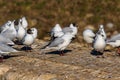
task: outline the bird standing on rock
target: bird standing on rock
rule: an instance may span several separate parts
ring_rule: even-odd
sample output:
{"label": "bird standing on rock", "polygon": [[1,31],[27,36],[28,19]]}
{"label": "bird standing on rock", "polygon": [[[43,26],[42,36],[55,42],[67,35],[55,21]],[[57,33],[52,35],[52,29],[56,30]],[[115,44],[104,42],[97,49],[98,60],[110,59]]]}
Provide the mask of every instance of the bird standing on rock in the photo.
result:
{"label": "bird standing on rock", "polygon": [[[93,43],[93,46],[94,50],[98,52],[98,53],[102,53],[102,55],[106,46],[106,42],[104,38],[104,37],[103,33],[102,35],[100,31],[99,34],[98,32]],[[99,56],[100,55],[96,56],[99,57]],[[102,56],[103,58],[103,55]]]}
{"label": "bird standing on rock", "polygon": [[70,26],[68,27],[66,27],[62,29],[59,24],[54,25],[56,26],[51,30],[51,37],[52,39],[47,43],[48,44],[41,48],[42,49],[46,49],[44,50],[49,49],[47,50],[52,49],[58,49],[56,50],[60,51],[60,55],[64,55],[63,51],[70,43],[77,34],[78,30],[76,25],[74,24],[70,24]]}
{"label": "bird standing on rock", "polygon": [[63,50],[69,45],[72,40],[72,39],[74,36],[69,33],[67,33],[62,36],[54,39],[54,40],[50,42],[43,48],[42,49],[48,50],[52,49],[56,49],[56,50],[60,51],[60,56],[63,56],[64,54]]}
{"label": "bird standing on rock", "polygon": [[[37,36],[36,37],[37,33],[38,32],[34,31],[35,27],[34,29],[28,29],[27,32],[22,40],[22,42],[25,46],[27,51],[27,48],[32,45],[33,44],[35,39]],[[30,48],[31,48],[32,47],[30,47]]]}

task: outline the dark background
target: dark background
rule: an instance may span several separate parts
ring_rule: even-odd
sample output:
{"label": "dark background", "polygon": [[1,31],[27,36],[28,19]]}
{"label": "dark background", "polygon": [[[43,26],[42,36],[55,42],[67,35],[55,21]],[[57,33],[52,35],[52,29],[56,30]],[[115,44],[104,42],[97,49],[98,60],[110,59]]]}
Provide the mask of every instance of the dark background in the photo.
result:
{"label": "dark background", "polygon": [[79,27],[79,31],[78,35],[81,36],[82,36],[82,32],[88,24],[94,26],[95,30],[99,28],[97,27],[101,24],[104,24],[105,26],[106,32],[110,32],[108,31],[110,30],[106,29],[106,24],[109,23],[113,23],[115,28],[109,31],[119,31],[120,27],[120,0],[0,0],[0,25],[4,24],[6,21],[11,20],[17,19],[23,17],[21,16],[25,16],[27,19],[29,23],[29,28],[32,27],[36,27],[38,30],[39,31],[38,36],[39,39],[44,39],[48,36],[47,32],[49,32],[52,27],[54,27],[55,24],[58,23],[63,27],[67,26],[71,23],[73,22],[77,23]]}

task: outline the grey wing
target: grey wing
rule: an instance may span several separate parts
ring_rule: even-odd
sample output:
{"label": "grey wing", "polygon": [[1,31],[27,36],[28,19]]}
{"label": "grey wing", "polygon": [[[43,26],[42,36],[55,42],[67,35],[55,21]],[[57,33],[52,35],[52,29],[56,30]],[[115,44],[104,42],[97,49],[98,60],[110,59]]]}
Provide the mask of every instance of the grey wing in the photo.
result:
{"label": "grey wing", "polygon": [[60,38],[55,38],[57,39],[53,39],[55,40],[53,41],[47,46],[51,47],[55,47],[63,43],[64,41],[64,39]]}
{"label": "grey wing", "polygon": [[12,41],[8,38],[4,37],[1,35],[0,36],[0,42],[5,44],[9,44],[14,45],[14,42]]}
{"label": "grey wing", "polygon": [[7,31],[1,32],[1,36],[2,35],[9,38],[11,35],[11,33],[14,31],[9,30],[5,30]]}
{"label": "grey wing", "polygon": [[72,33],[73,31],[70,27],[66,27],[61,30],[65,33],[69,32]]}
{"label": "grey wing", "polygon": [[15,52],[16,50],[9,46],[5,44],[1,43],[0,44],[0,50],[3,52]]}
{"label": "grey wing", "polygon": [[8,28],[6,28],[6,24],[3,24],[0,28],[0,32],[4,31]]}
{"label": "grey wing", "polygon": [[107,40],[107,42],[113,42],[117,40],[120,40],[120,34],[116,34],[118,35],[113,36],[111,39]]}

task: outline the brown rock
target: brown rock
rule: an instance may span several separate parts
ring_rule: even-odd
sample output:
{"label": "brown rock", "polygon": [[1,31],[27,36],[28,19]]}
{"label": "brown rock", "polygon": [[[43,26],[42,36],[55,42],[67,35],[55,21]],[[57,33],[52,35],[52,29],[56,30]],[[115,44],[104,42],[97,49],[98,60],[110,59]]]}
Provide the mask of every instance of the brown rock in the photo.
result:
{"label": "brown rock", "polygon": [[84,28],[86,29],[90,29],[94,31],[95,29],[96,28],[92,25],[88,25]]}
{"label": "brown rock", "polygon": [[112,46],[108,45],[105,47],[105,50],[112,50],[114,48]]}
{"label": "brown rock", "polygon": [[12,68],[6,65],[0,65],[0,75],[3,75],[4,74]]}
{"label": "brown rock", "polygon": [[52,74],[43,74],[39,76],[37,80],[51,80],[56,78],[56,75]]}

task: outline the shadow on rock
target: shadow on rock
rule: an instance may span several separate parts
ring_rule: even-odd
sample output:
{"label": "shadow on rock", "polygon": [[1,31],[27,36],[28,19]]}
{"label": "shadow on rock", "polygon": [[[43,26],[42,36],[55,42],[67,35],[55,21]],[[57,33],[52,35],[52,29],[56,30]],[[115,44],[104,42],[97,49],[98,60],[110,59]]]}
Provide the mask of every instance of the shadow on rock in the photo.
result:
{"label": "shadow on rock", "polygon": [[23,43],[17,40],[13,42],[18,45],[23,45]]}
{"label": "shadow on rock", "polygon": [[18,57],[23,55],[5,55],[4,54],[3,59],[8,59],[14,57]]}
{"label": "shadow on rock", "polygon": [[92,50],[91,53],[91,55],[98,56],[98,55],[102,55],[104,54],[95,50]]}
{"label": "shadow on rock", "polygon": [[111,50],[107,49],[103,51],[107,52],[113,52]]}
{"label": "shadow on rock", "polygon": [[25,51],[26,50],[32,50],[32,48],[30,47],[25,46],[20,49]]}
{"label": "shadow on rock", "polygon": [[[52,52],[48,52],[45,54],[60,54],[60,51],[53,51]],[[73,50],[64,50],[63,53],[66,54],[67,52],[71,52]]]}

